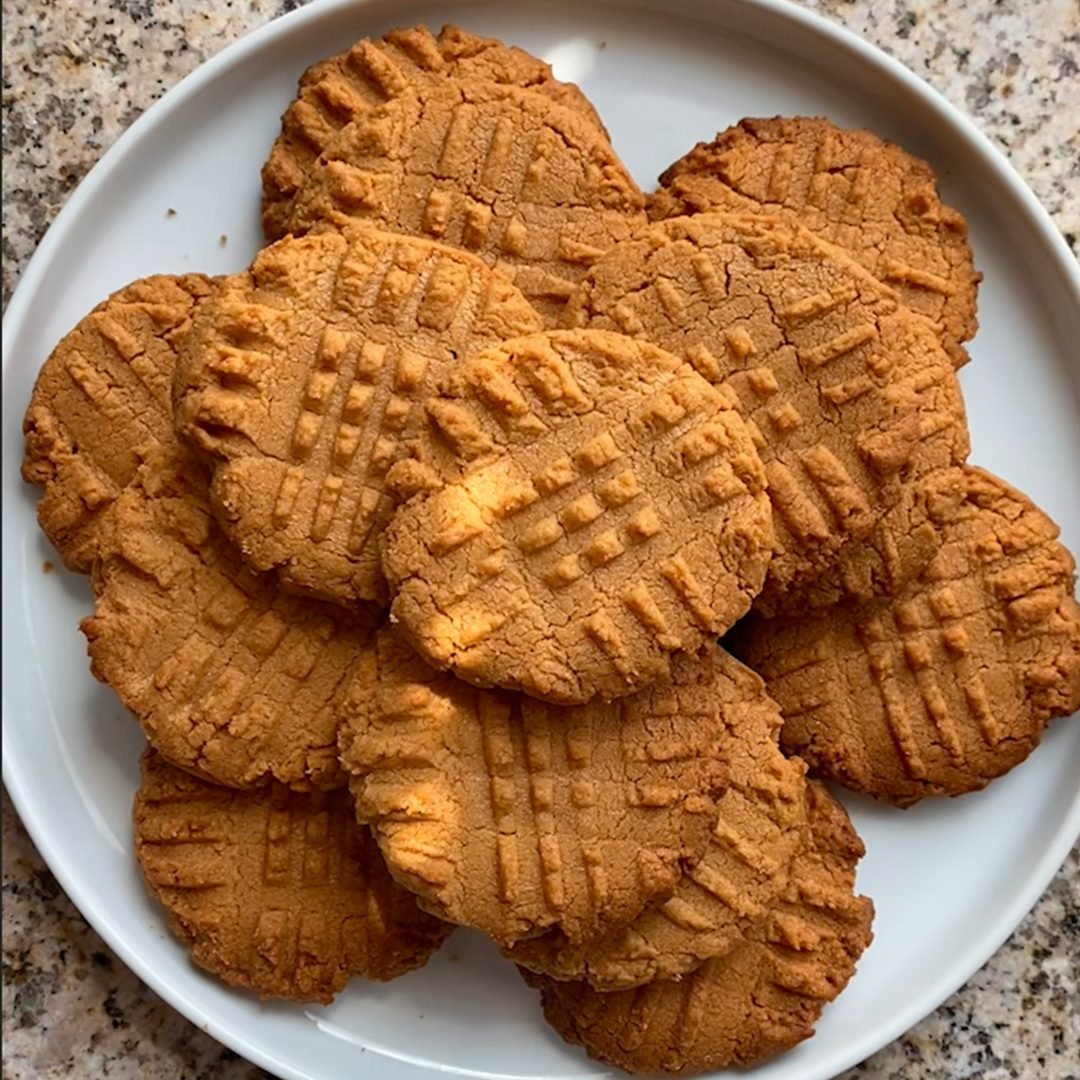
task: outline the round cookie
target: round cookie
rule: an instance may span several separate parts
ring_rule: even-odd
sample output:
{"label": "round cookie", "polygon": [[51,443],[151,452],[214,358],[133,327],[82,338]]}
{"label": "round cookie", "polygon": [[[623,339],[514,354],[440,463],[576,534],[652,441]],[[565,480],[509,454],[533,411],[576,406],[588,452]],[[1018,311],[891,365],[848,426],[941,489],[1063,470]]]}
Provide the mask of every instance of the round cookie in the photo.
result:
{"label": "round cookie", "polygon": [[972,467],[943,471],[928,484],[924,500],[937,551],[920,577],[892,595],[801,619],[759,620],[747,629],[741,653],[761,674],[784,712],[783,746],[805,757],[813,772],[902,807],[927,796],[955,795],[981,788],[1025,759],[1037,744],[1050,717],[1070,714],[1080,706],[1080,610],[1074,597],[1074,560],[1057,539],[1058,529],[1028,498],[985,471]]}
{"label": "round cookie", "polygon": [[804,842],[806,822],[805,766],[797,759],[784,759],[778,743],[782,720],[778,706],[768,697],[762,679],[720,648],[708,645],[710,701],[722,718],[722,793],[717,795],[717,823],[702,859],[683,873],[671,898],[654,904],[628,925],[576,945],[558,930],[518,943],[504,953],[520,965],[561,980],[584,980],[598,990],[621,990],[661,979],[678,979],[711,958],[722,956],[741,941],[743,932],[758,923],[787,888],[792,859]]}
{"label": "round cookie", "polygon": [[460,479],[416,496],[398,508],[383,538],[383,564],[393,597],[391,614],[418,652],[430,663],[478,685],[498,685],[562,705],[623,696],[666,675],[674,653],[696,649],[741,618],[761,586],[772,551],[771,515],[761,463],[729,393],[706,382],[689,365],[646,343],[604,332],[558,331],[526,337],[473,355],[457,370],[453,384],[427,407],[437,437],[464,469]]}
{"label": "round cookie", "polygon": [[247,793],[214,786],[170,765],[152,751],[146,751],[141,762],[142,780],[134,805],[135,850],[146,884],[167,910],[171,929],[189,950],[197,964],[230,984],[254,991],[262,997],[329,1003],[353,976],[385,981],[424,965],[452,928],[420,910],[411,895],[393,882],[369,833],[356,825],[347,791],[300,794],[275,784]]}
{"label": "round cookie", "polygon": [[134,713],[152,745],[170,761],[215,782],[234,787],[251,787],[271,778],[300,790],[335,788],[345,783],[336,754],[337,725],[336,706],[357,656],[367,650],[376,620],[372,611],[350,611],[285,595],[271,580],[251,573],[222,534],[205,500],[205,476],[147,465],[113,504],[99,538],[99,559],[93,571],[94,613],[82,622],[94,674],[113,688],[124,705]]}
{"label": "round cookie", "polygon": [[722,781],[724,763],[719,754],[726,720],[716,696],[720,673],[712,656],[682,657],[673,665],[672,680],[619,702],[564,709],[503,691],[478,689],[426,666],[388,627],[358,664],[353,691],[342,707],[341,754],[361,821],[370,824],[395,879],[416,893],[422,906],[445,920],[477,928],[506,945],[556,926],[573,942],[633,919],[653,898],[670,896],[681,873],[704,853],[717,815],[712,793]]}
{"label": "round cookie", "polygon": [[177,277],[157,276],[133,282],[101,303],[61,340],[40,370],[24,420],[25,453],[21,469],[24,479],[45,489],[38,507],[38,522],[69,569],[88,573],[96,555],[98,526],[106,509],[133,477],[148,452],[174,443],[170,399],[176,352],[197,307],[214,288],[210,279],[196,274]]}
{"label": "round cookie", "polygon": [[592,1057],[632,1073],[684,1076],[732,1066],[749,1068],[785,1051],[811,1035],[824,1007],[841,993],[854,972],[856,962],[871,942],[872,903],[854,893],[855,864],[865,851],[844,811],[822,785],[810,784],[810,842],[794,862],[788,893],[743,942],[719,959],[710,960],[682,980],[658,981],[636,990],[601,993],[580,982],[561,982],[523,970],[526,981],[540,989],[545,1018],[565,1040],[582,1045]]}
{"label": "round cookie", "polygon": [[324,149],[341,128],[388,101],[417,87],[430,88],[451,79],[469,82],[489,82],[529,88],[574,111],[604,135],[604,128],[592,105],[576,86],[555,80],[548,65],[520,49],[446,25],[436,37],[425,26],[391,30],[380,39],[364,38],[345,51],[311,66],[300,79],[297,97],[282,116],[282,129],[263,168],[263,228],[268,241],[278,240],[286,233],[292,199]]}
{"label": "round cookie", "polygon": [[432,386],[465,352],[540,328],[539,317],[513,286],[469,254],[440,245],[360,226],[343,235],[334,233],[284,240],[260,252],[248,271],[224,279],[213,301],[202,308],[177,369],[176,425],[181,434],[204,452],[213,465],[211,500],[225,531],[254,570],[272,571],[289,590],[343,604],[386,597],[376,544],[393,505],[384,483],[385,473],[400,458],[429,456],[423,403]]}
{"label": "round cookie", "polygon": [[575,286],[592,263],[646,222],[643,196],[605,138],[581,116],[537,92],[486,83],[449,82],[436,88],[403,94],[343,128],[326,147],[296,194],[287,228],[297,234],[321,225],[337,226],[358,219],[469,250],[506,273],[552,325]]}
{"label": "round cookie", "polygon": [[744,119],[720,134],[710,143],[701,143],[661,175],[661,188],[651,199],[650,216],[667,217],[707,210],[782,213],[847,251],[863,266],[900,295],[904,305],[932,320],[956,368],[969,360],[964,344],[976,333],[976,292],[982,275],[974,270],[964,217],[941,201],[933,171],[926,163],[868,131],[840,129],[824,118]]}
{"label": "round cookie", "polygon": [[970,447],[958,382],[929,322],[901,308],[893,294],[841,252],[801,228],[773,218],[704,214],[659,222],[594,265],[567,306],[567,324],[620,331],[640,337],[689,360],[708,380],[730,386],[752,428],[766,470],[778,545],[760,603],[836,571],[837,555],[850,540],[868,535],[900,497],[917,448],[923,471],[961,462]]}

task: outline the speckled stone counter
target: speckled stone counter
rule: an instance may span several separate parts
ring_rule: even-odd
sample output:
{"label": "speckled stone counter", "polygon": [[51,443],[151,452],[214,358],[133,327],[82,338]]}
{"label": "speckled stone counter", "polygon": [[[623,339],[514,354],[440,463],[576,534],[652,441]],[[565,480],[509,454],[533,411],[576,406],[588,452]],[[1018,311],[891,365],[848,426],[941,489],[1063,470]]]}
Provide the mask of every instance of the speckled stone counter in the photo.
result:
{"label": "speckled stone counter", "polygon": [[[100,155],[150,102],[229,41],[297,4],[287,0],[4,0],[4,171],[3,298],[5,305],[30,254],[67,196]],[[3,1080],[104,1077],[120,1080],[238,1080],[266,1075],[215,1044],[144,987],[85,923],[38,856],[5,796],[3,807]],[[969,113],[1010,158],[1053,216],[1075,252],[1080,234],[1080,6],[1073,0],[816,0],[809,5],[888,50]],[[909,1033],[846,1075],[851,1078],[1076,1080],[1080,1075],[1080,858],[1077,851],[1009,941],[967,985]]]}

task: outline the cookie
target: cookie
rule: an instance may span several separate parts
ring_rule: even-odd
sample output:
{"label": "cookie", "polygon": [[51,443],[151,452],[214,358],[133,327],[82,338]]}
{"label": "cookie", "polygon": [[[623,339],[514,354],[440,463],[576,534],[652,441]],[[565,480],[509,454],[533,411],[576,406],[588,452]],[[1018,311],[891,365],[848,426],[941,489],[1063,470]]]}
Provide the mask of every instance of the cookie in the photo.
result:
{"label": "cookie", "polygon": [[969,445],[959,385],[929,322],[900,307],[894,295],[840,251],[801,228],[772,218],[705,214],[659,222],[594,265],[566,309],[566,322],[578,326],[618,330],[640,337],[689,360],[710,381],[727,384],[737,394],[741,411],[750,423],[765,466],[778,544],[762,596],[762,604],[833,571],[843,545],[869,534],[900,497],[916,450],[924,471],[964,461]]}
{"label": "cookie", "polygon": [[341,754],[361,821],[370,824],[396,880],[416,893],[422,906],[443,919],[480,929],[505,945],[556,926],[573,942],[634,918],[652,898],[669,896],[683,870],[702,856],[717,816],[711,795],[723,776],[719,749],[726,719],[715,702],[715,665],[709,657],[683,657],[673,665],[672,680],[614,704],[594,704],[565,709],[502,691],[478,689],[424,665],[389,627],[358,664],[353,689],[342,710]]}
{"label": "cookie", "polygon": [[385,981],[424,965],[452,929],[419,909],[411,895],[393,882],[369,833],[356,825],[348,792],[298,794],[276,784],[245,793],[212,785],[166,763],[151,750],[141,759],[142,780],[134,805],[135,851],[147,885],[168,912],[170,926],[198,965],[232,985],[255,991],[262,996],[328,1004],[353,976]]}
{"label": "cookie", "polygon": [[784,749],[804,756],[815,773],[902,807],[927,796],[954,795],[979,789],[1023,761],[1038,743],[1048,720],[1080,708],[1080,610],[1074,597],[1074,560],[1058,540],[1058,527],[1025,496],[983,470],[971,467],[941,473],[925,494],[926,511],[934,532],[936,553],[920,577],[893,595],[802,619],[758,620],[747,632],[742,654],[763,677],[784,712]]}
{"label": "cookie", "polygon": [[574,111],[601,133],[606,134],[596,111],[576,86],[555,80],[548,65],[522,50],[492,39],[479,37],[453,26],[444,26],[437,36],[423,26],[391,30],[380,39],[364,38],[344,52],[312,65],[300,79],[297,97],[282,116],[282,129],[263,168],[263,228],[268,241],[280,239],[286,232],[292,200],[318,157],[341,128],[383,104],[417,87],[432,88],[451,79],[472,82],[498,83],[529,88]]}
{"label": "cookie", "polygon": [[273,779],[300,790],[335,788],[346,782],[336,757],[337,704],[357,656],[367,650],[376,620],[373,610],[354,612],[285,595],[272,581],[249,571],[219,529],[206,501],[206,478],[147,466],[112,505],[99,539],[99,558],[93,573],[94,613],[82,622],[94,674],[113,688],[124,705],[134,713],[152,745],[169,761],[225,786],[248,787]]}
{"label": "cookie", "polygon": [[177,372],[176,428],[213,463],[211,498],[224,529],[255,570],[272,573],[291,591],[346,605],[386,596],[376,544],[393,505],[384,483],[385,473],[397,459],[429,455],[423,403],[435,381],[466,352],[540,327],[539,318],[514,287],[471,255],[428,242],[357,226],[346,235],[331,233],[282,241],[260,252],[248,271],[224,279],[214,301],[202,307]]}
{"label": "cookie", "polygon": [[557,930],[516,944],[504,954],[523,967],[563,980],[584,980],[599,990],[621,990],[661,979],[677,979],[739,944],[744,932],[761,920],[787,887],[792,859],[804,842],[806,822],[805,767],[801,761],[784,759],[778,741],[782,722],[779,707],[767,696],[762,679],[719,647],[709,646],[699,661],[700,707],[712,708],[721,721],[722,792],[717,795],[717,823],[702,859],[683,873],[671,898],[653,905],[627,926],[575,945]]}
{"label": "cookie", "polygon": [[555,704],[576,704],[622,696],[666,675],[674,652],[697,649],[743,616],[762,583],[772,551],[771,515],[760,458],[728,392],[710,385],[687,364],[645,342],[597,331],[556,331],[523,338],[473,355],[458,369],[453,386],[427,405],[437,436],[464,469],[460,479],[399,506],[383,538],[383,563],[393,598],[391,612],[410,642],[427,661],[472,683],[517,689]]}
{"label": "cookie", "polygon": [[25,453],[21,469],[24,479],[45,489],[38,507],[38,521],[68,569],[88,573],[96,555],[98,524],[110,504],[131,480],[148,451],[173,443],[170,397],[176,350],[188,328],[195,309],[210,293],[214,283],[198,274],[177,277],[157,276],[134,282],[103,301],[59,342],[41,369],[24,419]]}
{"label": "cookie", "polygon": [[605,138],[581,116],[537,92],[487,83],[454,81],[433,89],[403,94],[345,127],[330,141],[297,192],[288,221],[289,232],[300,233],[320,225],[338,226],[357,219],[469,250],[508,275],[552,325],[574,287],[595,260],[646,222],[643,196]]}
{"label": "cookie", "polygon": [[931,319],[956,368],[969,360],[964,344],[976,333],[976,292],[982,275],[974,270],[964,217],[942,202],[931,166],[868,131],[840,129],[824,118],[745,119],[721,133],[710,143],[701,143],[660,176],[661,187],[652,200],[649,213],[658,218],[709,210],[782,213],[849,251],[860,264],[898,293],[905,306]]}
{"label": "cookie", "polygon": [[566,1041],[580,1044],[596,1059],[638,1074],[691,1075],[732,1066],[749,1068],[785,1051],[811,1035],[824,1007],[838,996],[850,980],[858,960],[871,941],[872,903],[854,893],[854,868],[864,850],[845,813],[822,785],[809,785],[812,841],[795,861],[789,890],[761,925],[722,958],[710,960],[680,981],[657,981],[635,990],[601,994],[582,982],[562,982],[523,971],[527,981],[540,989],[545,1018]]}

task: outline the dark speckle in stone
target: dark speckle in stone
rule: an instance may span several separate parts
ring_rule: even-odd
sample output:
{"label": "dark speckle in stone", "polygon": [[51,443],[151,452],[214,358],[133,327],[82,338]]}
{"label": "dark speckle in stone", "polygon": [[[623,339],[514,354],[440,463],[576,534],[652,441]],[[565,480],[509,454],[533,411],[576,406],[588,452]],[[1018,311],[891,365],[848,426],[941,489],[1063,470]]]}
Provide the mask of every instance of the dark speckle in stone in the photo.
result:
{"label": "dark speckle in stone", "polygon": [[116,991],[112,990],[103,1003],[103,1008],[105,1012],[111,1019],[113,1029],[125,1028],[129,1026],[122,1009],[117,1002],[115,995]]}

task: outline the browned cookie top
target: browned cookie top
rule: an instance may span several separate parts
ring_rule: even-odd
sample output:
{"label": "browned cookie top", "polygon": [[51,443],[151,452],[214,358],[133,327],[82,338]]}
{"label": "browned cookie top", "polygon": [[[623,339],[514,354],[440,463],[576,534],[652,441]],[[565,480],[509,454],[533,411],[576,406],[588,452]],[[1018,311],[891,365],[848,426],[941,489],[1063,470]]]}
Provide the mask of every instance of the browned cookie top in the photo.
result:
{"label": "browned cookie top", "polygon": [[184,473],[146,466],[113,505],[99,535],[99,559],[93,573],[95,612],[82,623],[95,676],[110,685],[139,721],[153,746],[172,762],[226,786],[249,787],[273,778],[300,790],[341,787],[345,780],[336,757],[337,703],[356,658],[367,649],[376,620],[373,611],[352,611],[283,594],[274,581],[248,571],[214,520],[206,501],[206,479],[197,469]]}
{"label": "browned cookie top", "polygon": [[393,596],[392,613],[410,642],[428,661],[479,685],[503,686],[563,705],[621,696],[664,676],[675,652],[696,649],[741,618],[760,589],[772,551],[771,515],[760,458],[728,392],[710,385],[687,364],[647,343],[601,331],[558,331],[528,336],[470,356],[445,392],[430,401],[427,410],[438,439],[463,469],[460,479],[416,496],[397,510],[384,537],[383,563]]}
{"label": "browned cookie top", "polygon": [[176,351],[190,325],[196,307],[210,294],[214,283],[198,274],[177,277],[157,276],[131,283],[102,302],[59,342],[40,371],[24,421],[25,453],[22,468],[24,479],[44,488],[37,520],[69,569],[88,573],[96,554],[98,527],[105,510],[130,481],[146,456],[175,447],[170,400]]}
{"label": "browned cookie top", "polygon": [[734,1066],[749,1068],[787,1050],[811,1035],[824,1007],[845,988],[871,939],[872,903],[854,893],[854,868],[864,849],[844,811],[821,784],[810,784],[810,842],[794,863],[789,890],[761,924],[749,932],[743,942],[721,958],[710,960],[681,980],[654,982],[635,990],[601,994],[582,982],[563,982],[523,971],[527,981],[540,989],[546,1019],[566,1040],[583,1045],[591,1056],[632,1073],[683,1076]]}
{"label": "browned cookie top", "polygon": [[898,293],[906,306],[932,320],[946,349],[957,368],[969,360],[963,344],[976,334],[976,290],[982,275],[974,270],[964,217],[941,201],[932,169],[926,163],[868,131],[840,129],[824,118],[746,119],[696,147],[666,171],[649,210],[657,218],[713,209],[787,214],[822,237],[847,249],[857,261]]}
{"label": "browned cookie top", "polygon": [[717,795],[717,823],[702,859],[683,873],[671,898],[655,904],[626,926],[577,944],[557,930],[519,943],[504,953],[524,967],[564,980],[583,980],[601,990],[623,989],[663,978],[678,978],[735,947],[787,889],[792,858],[804,843],[807,809],[803,762],[783,758],[778,743],[781,721],[779,707],[767,696],[762,679],[721,649],[709,645],[704,658],[711,673],[702,683],[724,723],[719,752],[723,790]]}
{"label": "browned cookie top", "polygon": [[468,249],[506,273],[552,324],[581,276],[601,255],[645,223],[644,198],[606,140],[589,122],[540,93],[487,83],[454,82],[401,95],[345,127],[328,144],[298,191],[287,223],[294,234],[322,225],[338,226],[356,219]]}
{"label": "browned cookie top", "polygon": [[892,595],[801,619],[759,620],[750,628],[741,652],[766,681],[786,717],[782,743],[789,752],[802,754],[816,773],[901,806],[926,796],[958,794],[980,788],[1019,763],[1035,748],[1050,717],[1069,714],[1080,706],[1080,610],[1074,597],[1074,559],[1057,540],[1058,528],[1027,497],[981,469],[970,467],[942,472],[927,487],[922,501],[934,534],[935,554],[921,576]]}
{"label": "browned cookie top", "polygon": [[865,537],[902,495],[905,477],[917,448],[925,470],[962,462],[969,448],[957,378],[929,323],[899,306],[894,295],[840,251],[802,229],[773,218],[702,214],[660,222],[617,248],[593,267],[567,306],[566,321],[572,325],[619,330],[650,341],[690,361],[710,381],[727,384],[737,394],[740,410],[750,423],[767,474],[778,545],[763,594],[763,602],[835,570],[838,552],[853,538]]}
{"label": "browned cookie top", "polygon": [[213,467],[211,498],[224,529],[254,569],[273,572],[291,590],[344,604],[386,598],[376,544],[393,506],[383,480],[392,463],[404,457],[430,458],[423,404],[437,380],[467,352],[540,327],[538,316],[515,288],[471,255],[441,245],[360,226],[347,232],[286,239],[260,252],[248,271],[223,279],[219,292],[200,312],[178,369],[176,423],[180,432],[207,455]]}
{"label": "browned cookie top", "polygon": [[712,796],[727,766],[720,752],[729,718],[723,710],[730,676],[714,647],[700,657],[684,657],[673,665],[672,680],[615,703],[562,708],[501,691],[478,689],[425,666],[389,627],[358,666],[342,714],[341,750],[360,820],[370,824],[395,878],[418,895],[421,905],[444,919],[481,929],[505,945],[555,926],[573,942],[634,918],[651,899],[670,896],[682,871],[702,856],[717,816]]}
{"label": "browned cookie top", "polygon": [[425,26],[391,30],[381,38],[364,38],[345,51],[311,66],[300,79],[297,97],[282,116],[282,129],[263,168],[263,223],[266,236],[272,242],[285,234],[292,200],[319,155],[342,127],[415,87],[430,87],[449,80],[505,84],[531,89],[576,112],[603,133],[603,125],[592,106],[576,86],[555,80],[549,66],[521,49],[447,25],[435,36]]}
{"label": "browned cookie top", "polygon": [[134,803],[135,850],[148,887],[167,909],[170,925],[199,965],[230,984],[255,991],[259,996],[329,1003],[352,976],[386,981],[424,964],[449,933],[450,927],[420,910],[411,895],[393,882],[369,833],[357,826],[347,792],[297,794],[275,784],[248,793],[225,789],[199,780],[148,751],[142,759],[142,782]]}

